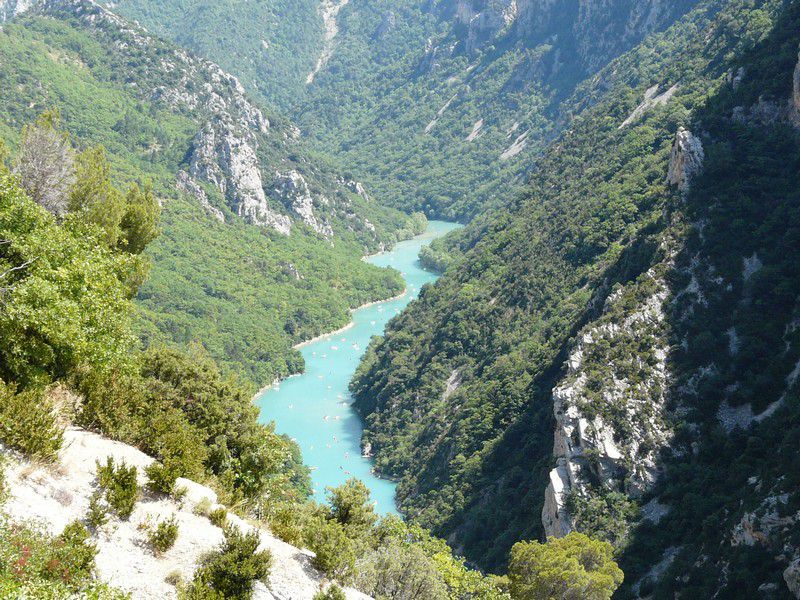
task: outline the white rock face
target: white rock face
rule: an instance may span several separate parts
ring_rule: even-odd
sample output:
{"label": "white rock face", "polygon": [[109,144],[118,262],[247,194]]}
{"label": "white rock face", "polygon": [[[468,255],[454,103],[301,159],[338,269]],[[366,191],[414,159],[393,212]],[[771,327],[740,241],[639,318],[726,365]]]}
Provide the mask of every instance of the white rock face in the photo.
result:
{"label": "white rock face", "polygon": [[176,187],[181,191],[195,198],[198,202],[210,215],[221,223],[225,222],[224,214],[218,209],[211,204],[203,188],[199,185],[197,181],[190,177],[186,171],[180,170],[176,179]]}
{"label": "white rock face", "polygon": [[342,8],[348,4],[350,0],[322,0],[320,5],[319,12],[323,22],[324,31],[323,44],[323,50],[313,69],[306,78],[306,84],[309,85],[313,83],[315,78],[320,71],[326,66],[333,54],[335,39],[339,31],[337,17]]}
{"label": "white rock face", "polygon": [[[96,568],[101,579],[130,593],[135,600],[158,600],[176,598],[176,589],[164,579],[177,573],[185,580],[190,580],[201,556],[219,546],[224,538],[222,530],[212,525],[207,518],[194,514],[194,507],[205,498],[216,501],[214,490],[188,480],[179,480],[179,485],[188,491],[182,505],[167,497],[144,495],[128,522],[113,519],[99,531],[94,541],[98,549]],[[137,467],[141,484],[145,483],[144,469],[154,460],[132,447],[77,428],[69,428],[65,434],[65,442],[57,465],[51,466],[33,464],[11,453],[0,450],[8,459],[6,474],[10,497],[2,508],[12,521],[35,520],[56,536],[72,521],[85,518],[91,493],[96,489],[95,461],[105,462],[107,456]],[[246,531],[257,530],[261,538],[260,548],[270,550],[274,559],[268,586],[257,584],[254,595],[255,600],[308,600],[328,583],[311,565],[312,553],[291,546],[274,537],[267,531],[250,524],[231,514],[228,521]],[[179,524],[179,534],[174,547],[158,557],[150,551],[145,534],[138,526],[145,521],[154,523],[173,516]],[[368,597],[353,590],[345,590],[349,600],[363,600]]]}
{"label": "white rock face", "polygon": [[[575,527],[564,503],[568,492],[588,493],[590,480],[596,479],[608,488],[621,490],[632,498],[639,498],[652,487],[660,475],[657,459],[659,451],[669,442],[671,435],[665,423],[666,409],[665,405],[667,341],[657,334],[665,318],[663,307],[668,291],[662,280],[657,292],[647,299],[638,310],[619,323],[612,321],[593,326],[583,332],[577,345],[567,360],[567,377],[552,391],[556,424],[553,452],[558,466],[551,471],[542,514],[542,522],[546,535],[559,537],[567,534]],[[611,365],[602,373],[603,385],[600,391],[589,397],[588,378],[584,365],[596,344],[612,346],[630,338],[640,339],[645,336],[651,337],[655,362],[642,382],[633,385]],[[606,303],[605,312],[612,310],[619,296],[611,295]],[[619,423],[628,434],[619,436],[614,423]],[[608,422],[603,414],[617,414],[615,422]],[[591,405],[591,414],[586,410]]]}
{"label": "white rock face", "polygon": [[762,503],[757,511],[746,513],[735,527],[731,537],[731,546],[753,546],[758,544],[767,545],[771,537],[782,529],[792,528],[800,518],[800,514],[781,517],[778,510],[787,504],[788,498],[787,493],[779,496],[769,496]]}
{"label": "white rock face", "polygon": [[495,38],[505,32],[515,21],[518,15],[518,0],[498,0],[484,3],[480,8],[476,8],[472,0],[458,0],[456,7],[456,22],[467,29],[465,40],[465,49],[468,54],[472,54],[484,43]]}
{"label": "white rock face", "polygon": [[800,557],[796,557],[784,571],[783,576],[785,582],[790,591],[794,596],[796,598],[800,599]]}
{"label": "white rock face", "polygon": [[674,95],[680,87],[676,84],[671,87],[662,93],[659,93],[660,85],[654,85],[646,91],[642,102],[623,122],[618,129],[622,129],[636,122],[649,111],[655,107],[665,105]]}
{"label": "white rock face", "polygon": [[286,216],[271,210],[265,193],[255,147],[256,142],[253,136],[247,133],[237,134],[232,126],[225,122],[214,125],[209,124],[195,138],[188,172],[192,178],[210,183],[219,189],[231,207],[240,216],[251,223],[272,228],[285,235],[291,234],[291,220]]}
{"label": "white rock face", "polygon": [[692,181],[702,170],[705,154],[701,141],[689,131],[682,127],[678,130],[673,146],[670,161],[668,175],[666,180],[669,185],[676,186],[680,191],[685,192],[689,189]]}
{"label": "white rock face", "polygon": [[13,17],[30,9],[33,4],[34,0],[0,0],[0,21],[4,22]]}
{"label": "white rock face", "polygon": [[[305,223],[315,231],[328,239],[333,236],[333,230],[328,222],[317,218],[314,213],[315,199],[313,198],[306,180],[299,172],[293,170],[284,174],[277,172],[272,187],[271,196],[281,202],[287,209],[292,211]],[[326,204],[330,202],[324,198],[320,198],[316,201]]]}

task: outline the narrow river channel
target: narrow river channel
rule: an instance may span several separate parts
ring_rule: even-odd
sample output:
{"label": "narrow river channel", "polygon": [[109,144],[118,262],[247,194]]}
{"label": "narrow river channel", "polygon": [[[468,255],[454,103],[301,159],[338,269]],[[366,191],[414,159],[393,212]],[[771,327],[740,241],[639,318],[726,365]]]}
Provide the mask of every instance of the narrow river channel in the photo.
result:
{"label": "narrow river channel", "polygon": [[308,344],[300,349],[306,363],[306,373],[290,378],[267,390],[256,398],[263,422],[275,421],[277,431],[295,439],[302,449],[304,462],[311,468],[315,499],[324,501],[326,486],[338,486],[351,477],[361,479],[369,488],[380,513],[395,513],[395,483],[374,476],[371,472],[372,465],[369,459],[361,456],[360,443],[362,428],[360,419],[351,406],[352,398],[347,387],[372,336],[382,334],[387,323],[418,295],[422,286],[435,280],[437,276],[421,267],[417,258],[421,248],[459,226],[449,222],[431,221],[425,234],[398,244],[392,251],[369,257],[368,262],[383,267],[392,266],[403,274],[408,289],[402,297],[355,310],[351,327]]}

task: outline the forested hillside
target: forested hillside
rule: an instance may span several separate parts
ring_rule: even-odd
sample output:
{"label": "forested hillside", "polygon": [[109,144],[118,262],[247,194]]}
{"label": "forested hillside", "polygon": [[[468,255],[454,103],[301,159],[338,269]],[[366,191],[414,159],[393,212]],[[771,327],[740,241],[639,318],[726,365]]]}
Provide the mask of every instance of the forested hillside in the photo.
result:
{"label": "forested hillside", "polygon": [[[502,203],[526,182],[527,174],[544,147],[588,101],[571,96],[577,85],[652,31],[661,31],[695,4],[695,0],[596,3],[579,0],[557,3],[534,0],[402,0],[357,0],[319,3],[318,30],[305,26],[309,17],[304,2],[229,3],[223,10],[199,1],[167,12],[151,0],[121,0],[114,7],[152,29],[181,40],[244,77],[268,101],[277,103],[289,113],[317,148],[334,157],[340,166],[368,182],[381,202],[408,210],[424,210],[428,215],[466,221],[487,207]],[[206,37],[188,35],[194,15],[204,23],[222,10],[226,12],[214,33]],[[279,51],[290,36],[295,46],[291,63],[300,67],[275,81],[275,68],[283,62]],[[322,30],[322,15],[328,5],[342,5],[334,20],[336,37],[326,43]],[[307,56],[328,50],[329,58],[307,86],[305,77],[314,64]],[[276,11],[295,16],[258,30],[252,26]],[[242,29],[236,24],[249,15],[251,23]]]}
{"label": "forested hillside", "polygon": [[153,261],[152,275],[139,294],[139,329],[146,343],[201,341],[216,358],[260,386],[301,369],[301,357],[290,349],[292,344],[347,323],[349,308],[398,293],[402,285],[398,275],[377,270],[361,261],[360,256],[419,230],[423,222],[378,206],[360,184],[337,175],[322,159],[310,159],[292,124],[266,115],[247,97],[238,81],[214,65],[144,33],[91,2],[45,2],[5,24],[0,35],[0,52],[4,65],[0,95],[3,117],[0,134],[14,149],[22,127],[46,110],[56,109],[81,150],[98,144],[105,148],[115,180],[151,180],[164,205],[163,234],[148,252]]}
{"label": "forested hillside", "polygon": [[[601,102],[584,113],[539,161],[528,190],[504,211],[477,220],[454,239],[456,262],[409,310],[391,323],[385,339],[375,341],[352,386],[367,424],[365,438],[381,472],[400,478],[400,504],[406,514],[435,529],[472,560],[494,569],[504,564],[504,551],[520,537],[560,535],[575,528],[615,543],[627,576],[624,596],[756,597],[767,592],[781,598],[796,590],[798,485],[796,364],[798,137],[796,128],[800,10],[795,2],[704,2],[674,26],[613,63],[575,94]],[[654,102],[654,90],[674,90],[667,100]]]}

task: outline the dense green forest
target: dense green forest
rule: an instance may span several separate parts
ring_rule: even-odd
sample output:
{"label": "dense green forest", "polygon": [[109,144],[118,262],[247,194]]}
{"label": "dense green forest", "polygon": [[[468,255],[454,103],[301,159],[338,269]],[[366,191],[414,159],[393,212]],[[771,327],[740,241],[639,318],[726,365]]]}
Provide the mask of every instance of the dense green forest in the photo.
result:
{"label": "dense green forest", "polygon": [[[645,34],[663,29],[694,5],[696,0],[648,4],[649,20],[641,22],[632,3],[612,2],[597,11],[571,1],[559,7],[528,1],[467,2],[406,0],[351,0],[339,11],[331,58],[309,86],[304,81],[320,52],[321,18],[315,28],[308,25],[312,7],[297,2],[235,2],[211,9],[202,2],[169,3],[177,8],[165,11],[153,0],[125,0],[114,3],[115,8],[154,30],[181,41],[243,77],[267,101],[283,108],[319,150],[334,158],[341,168],[366,181],[382,203],[447,219],[465,221],[481,213],[486,207],[501,205],[523,187],[538,154],[586,103],[586,98],[572,97],[576,86],[612,58],[636,44]],[[220,26],[207,36],[193,33],[197,20],[203,30],[213,17]],[[279,70],[284,63],[297,67],[292,74]],[[286,56],[286,39],[293,39],[292,56]],[[273,13],[292,15],[273,24]]]}
{"label": "dense green forest", "polygon": [[[381,271],[359,260],[363,254],[420,230],[420,223],[359,196],[337,182],[337,175],[321,160],[309,160],[301,143],[290,140],[290,125],[275,117],[267,134],[260,139],[259,154],[263,173],[294,168],[305,174],[312,190],[338,199],[344,209],[330,216],[337,240],[333,243],[298,223],[289,237],[248,225],[236,216],[218,191],[209,186],[205,191],[214,206],[225,214],[225,224],[211,218],[194,197],[178,193],[174,185],[177,171],[188,168],[186,157],[204,120],[214,116],[170,101],[170,94],[192,93],[217,75],[214,67],[196,59],[183,60],[178,48],[152,38],[142,37],[139,44],[116,44],[115,39],[137,40],[139,33],[100,26],[57,6],[39,16],[25,16],[5,25],[0,33],[0,52],[4,65],[0,90],[3,114],[0,134],[14,149],[22,126],[47,109],[57,109],[78,146],[103,145],[109,157],[114,180],[151,181],[164,206],[163,234],[148,251],[153,263],[151,276],[139,295],[138,329],[146,343],[172,343],[182,346],[199,339],[217,360],[259,386],[302,369],[301,359],[291,345],[347,323],[350,308],[397,293],[402,285],[399,274]],[[183,66],[178,69],[152,67],[165,62]],[[150,92],[157,89],[168,90],[156,96]],[[86,98],[92,98],[91,110],[87,110]]]}
{"label": "dense green forest", "polygon": [[[219,527],[222,544],[199,560],[190,579],[171,581],[178,600],[247,599],[277,566],[257,534],[226,525],[230,513],[301,549],[304,567],[325,579],[315,600],[342,599],[356,590],[379,599],[500,600],[647,598],[791,598],[800,593],[800,260],[800,4],[793,0],[573,1],[558,4],[528,0],[351,0],[345,3],[258,1],[45,0],[11,19],[14,3],[1,3],[0,52],[0,497],[0,597],[124,599],[127,595],[100,581],[95,564],[102,528],[128,520],[142,498],[182,502],[181,476],[208,486],[220,500],[193,513]],[[402,275],[361,259],[425,229],[426,214],[469,223],[423,251],[421,262],[444,275],[373,339],[350,387],[364,426],[362,446],[378,473],[396,481],[402,518],[378,516],[366,485],[354,479],[329,490],[326,504],[311,501],[311,479],[296,442],[259,421],[253,390],[304,368],[294,344],[348,323],[352,307],[399,293]],[[54,532],[5,514],[21,462],[55,471],[75,429],[126,443],[156,459],[142,472],[125,463],[98,462],[85,516]],[[182,535],[175,518],[140,524],[146,551],[161,557]]]}
{"label": "dense green forest", "polygon": [[[792,76],[798,60],[798,6],[781,2],[706,2],[672,27],[614,63],[576,93],[601,102],[583,114],[539,161],[528,191],[504,210],[475,222],[430,253],[428,261],[450,267],[443,278],[389,326],[386,337],[374,342],[352,386],[367,426],[365,434],[381,472],[400,478],[399,500],[405,514],[445,536],[470,559],[495,569],[506,562],[505,550],[519,537],[542,536],[542,506],[553,460],[553,392],[581,377],[578,408],[590,422],[601,414],[621,448],[649,427],[668,429],[669,451],[641,447],[628,465],[605,467],[586,451],[584,481],[567,500],[574,527],[616,543],[626,574],[626,594],[651,593],[666,599],[679,590],[694,597],[755,597],[759,585],[774,586],[778,598],[788,594],[781,575],[788,557],[769,558],[769,548],[780,548],[795,534],[761,524],[767,541],[751,545],[729,541],[749,510],[763,517],[778,496],[780,517],[797,512],[797,450],[789,440],[796,438],[795,337],[798,137],[791,125]],[[706,168],[685,199],[666,185],[671,150],[679,125],[701,132]],[[624,336],[625,324],[661,286],[668,290],[665,322],[644,335]],[[604,327],[624,328],[607,343],[584,347],[577,373],[568,376],[564,364],[580,340]],[[645,495],[631,492],[633,469],[650,454],[664,475]],[[678,82],[680,87],[668,103],[653,106],[621,128],[653,84],[665,90]],[[668,347],[666,390],[649,387],[662,345]],[[612,390],[617,380],[644,402],[641,415],[625,416],[627,399]],[[729,435],[728,414],[739,410],[757,417]],[[657,410],[666,397],[665,424],[651,425],[646,410]],[[640,517],[652,506],[666,506],[667,514],[657,523]],[[663,558],[664,574],[641,580]]]}

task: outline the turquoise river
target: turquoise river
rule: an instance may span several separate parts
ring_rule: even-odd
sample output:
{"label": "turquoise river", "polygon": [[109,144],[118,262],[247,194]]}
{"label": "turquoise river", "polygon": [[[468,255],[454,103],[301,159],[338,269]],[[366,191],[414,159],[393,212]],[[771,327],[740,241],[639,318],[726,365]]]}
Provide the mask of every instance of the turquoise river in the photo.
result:
{"label": "turquoise river", "polygon": [[362,425],[359,417],[351,406],[352,398],[347,387],[372,336],[382,334],[387,323],[418,295],[422,286],[435,280],[438,276],[423,269],[418,260],[419,250],[434,240],[459,226],[455,224],[432,220],[425,234],[398,244],[392,251],[372,256],[367,259],[372,264],[384,267],[394,267],[402,273],[407,285],[406,293],[401,297],[361,308],[353,312],[353,323],[347,328],[309,343],[300,348],[306,363],[306,373],[285,380],[260,394],[256,399],[264,422],[274,421],[278,432],[295,439],[302,450],[304,461],[311,469],[315,499],[325,501],[325,487],[342,485],[349,477],[359,478],[368,486],[380,513],[396,513],[394,497],[395,483],[373,476],[371,461],[361,455],[360,444]]}

